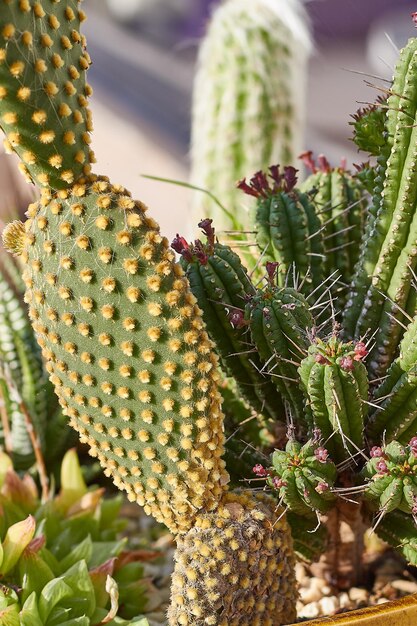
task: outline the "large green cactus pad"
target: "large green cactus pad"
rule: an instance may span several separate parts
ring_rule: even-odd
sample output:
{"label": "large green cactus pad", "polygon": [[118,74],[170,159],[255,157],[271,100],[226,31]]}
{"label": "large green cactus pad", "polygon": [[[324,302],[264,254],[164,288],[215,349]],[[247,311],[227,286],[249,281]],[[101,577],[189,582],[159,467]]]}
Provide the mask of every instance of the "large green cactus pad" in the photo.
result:
{"label": "large green cactus pad", "polygon": [[110,185],[106,179],[92,177],[80,181],[69,190],[53,195],[45,193],[39,203],[31,206],[26,224],[26,242],[23,257],[27,264],[25,277],[30,314],[60,401],[70,420],[118,487],[126,490],[130,499],[144,505],[146,511],[175,531],[189,528],[196,511],[204,505],[209,510],[215,506],[227,477],[221,457],[223,453],[222,415],[217,387],[217,363],[198,308],[183,273],[153,219],[146,216],[144,206],[134,201],[124,189]]}
{"label": "large green cactus pad", "polygon": [[80,22],[84,20],[84,14],[79,8],[79,0],[70,0],[61,3],[54,0],[7,0],[2,3],[0,23],[0,125],[6,134],[6,147],[17,152],[23,162],[20,166],[26,177],[39,185],[59,189],[69,187],[80,175],[88,173],[93,157],[89,150],[91,122],[87,101],[92,89],[86,84],[86,72],[91,60],[85,49],[85,40],[79,31]]}

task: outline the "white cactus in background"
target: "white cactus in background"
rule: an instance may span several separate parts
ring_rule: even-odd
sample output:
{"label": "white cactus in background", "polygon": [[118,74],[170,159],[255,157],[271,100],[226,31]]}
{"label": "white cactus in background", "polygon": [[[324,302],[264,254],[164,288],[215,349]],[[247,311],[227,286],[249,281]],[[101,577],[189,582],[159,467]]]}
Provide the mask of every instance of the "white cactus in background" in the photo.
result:
{"label": "white cactus in background", "polygon": [[205,194],[195,194],[194,214],[197,219],[208,216],[214,218],[218,230],[244,230],[249,223],[247,201],[235,187],[236,181],[274,163],[285,165],[293,164],[303,149],[304,121],[305,113],[306,67],[311,45],[307,17],[301,0],[224,0],[214,13],[201,47],[194,91],[192,141],[192,183],[213,193],[225,207],[225,212]]}

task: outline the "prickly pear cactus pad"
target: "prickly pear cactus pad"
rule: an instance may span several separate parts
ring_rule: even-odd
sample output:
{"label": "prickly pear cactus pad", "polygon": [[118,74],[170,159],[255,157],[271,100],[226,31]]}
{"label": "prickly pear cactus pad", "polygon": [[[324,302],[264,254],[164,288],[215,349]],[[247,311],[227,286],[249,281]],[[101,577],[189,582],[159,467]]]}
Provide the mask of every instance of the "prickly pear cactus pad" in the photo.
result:
{"label": "prickly pear cactus pad", "polygon": [[146,215],[146,207],[133,200],[123,188],[112,186],[105,178],[92,177],[82,179],[70,189],[53,194],[45,190],[39,203],[31,205],[25,227],[26,299],[30,306],[30,314],[60,401],[70,421],[118,487],[127,491],[129,499],[145,506],[145,511],[175,531],[188,530],[196,511],[204,505],[208,511],[215,506],[227,480],[222,459],[223,449],[222,415],[217,387],[216,361],[198,307],[179,266],[154,220]]}
{"label": "prickly pear cactus pad", "polygon": [[168,615],[170,626],[201,626],[205,625],[222,626],[277,626],[294,621],[296,617],[294,607],[296,598],[292,541],[287,522],[273,500],[264,494],[253,495],[249,491],[232,494],[226,494],[215,513],[203,513],[198,515],[193,529],[178,539],[175,571],[173,575],[172,602]]}
{"label": "prickly pear cactus pad", "polygon": [[17,151],[22,161],[20,167],[27,178],[42,186],[49,186],[55,189],[65,188],[83,174],[88,174],[93,157],[89,150],[91,121],[86,101],[92,90],[86,82],[86,71],[90,64],[90,58],[85,49],[85,40],[79,31],[80,23],[86,18],[77,0],[58,1],[54,0],[8,0],[1,3],[0,46],[0,123],[6,134],[6,149]]}

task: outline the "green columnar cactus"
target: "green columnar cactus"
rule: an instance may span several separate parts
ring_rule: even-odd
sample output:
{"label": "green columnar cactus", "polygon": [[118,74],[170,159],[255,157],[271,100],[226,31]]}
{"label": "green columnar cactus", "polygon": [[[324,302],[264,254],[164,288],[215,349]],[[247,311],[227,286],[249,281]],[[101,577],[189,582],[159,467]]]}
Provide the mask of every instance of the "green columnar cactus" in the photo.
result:
{"label": "green columnar cactus", "polygon": [[369,359],[369,368],[373,377],[379,377],[384,375],[397,349],[402,333],[402,310],[414,317],[416,299],[410,294],[416,260],[415,242],[416,238],[415,210],[417,193],[415,183],[415,141],[416,129],[414,123],[416,112],[415,80],[417,41],[412,38],[401,54],[387,104],[386,129],[386,141],[380,152],[379,161],[379,172],[364,247],[353,282],[348,310],[345,317],[345,331],[351,337],[359,338],[366,333],[375,334],[375,343]]}
{"label": "green columnar cactus", "polygon": [[301,515],[311,515],[315,512],[325,513],[334,503],[335,497],[331,490],[334,486],[337,473],[336,467],[329,457],[328,452],[318,441],[310,440],[303,446],[298,442],[290,439],[286,446],[285,451],[276,450],[272,457],[273,471],[268,477],[268,482],[272,488],[277,490],[279,495],[292,511]]}
{"label": "green columnar cactus", "polygon": [[388,513],[394,510],[400,510],[409,514],[415,514],[417,510],[417,437],[414,437],[406,447],[394,440],[383,447],[375,447],[371,449],[371,458],[366,465],[363,471],[365,476],[368,480],[366,494],[369,499],[376,502],[379,510]]}
{"label": "green columnar cactus", "polygon": [[280,286],[299,286],[306,294],[321,287],[324,279],[324,251],[320,220],[307,195],[294,189],[297,182],[297,170],[288,165],[281,174],[279,166],[272,166],[270,170],[271,185],[266,175],[261,171],[255,174],[248,184],[244,178],[238,185],[239,189],[257,199],[255,221],[256,241],[263,259],[279,263],[278,279]]}
{"label": "green columnar cactus", "polygon": [[366,369],[361,360],[366,354],[364,343],[341,343],[335,334],[329,341],[325,342],[319,339],[310,347],[309,354],[303,361],[299,369],[300,378],[308,401],[308,408],[312,415],[312,421],[315,428],[319,429],[325,440],[329,439],[327,444],[334,459],[339,462],[360,451],[364,444],[363,434],[365,420],[367,415],[368,382]]}
{"label": "green columnar cactus", "polygon": [[238,256],[230,248],[215,241],[215,233],[210,220],[203,220],[199,225],[208,239],[205,245],[198,239],[190,246],[183,237],[177,236],[171,246],[182,256],[182,263],[192,291],[203,314],[203,318],[210,334],[216,345],[222,367],[226,375],[234,378],[239,392],[256,412],[265,414],[275,420],[283,420],[285,416],[284,408],[268,376],[262,372],[263,363],[251,345],[251,338],[247,327],[242,324],[246,300],[257,292]]}
{"label": "green columnar cactus", "polygon": [[246,306],[246,316],[254,344],[264,364],[264,370],[270,375],[273,382],[290,408],[289,413],[298,424],[302,424],[305,403],[303,393],[298,383],[297,369],[302,359],[306,356],[309,343],[307,334],[312,331],[314,321],[306,299],[294,289],[275,287],[276,263],[267,263],[267,269],[269,276],[266,288],[258,290],[256,294],[251,298]]}
{"label": "green columnar cactus", "polygon": [[416,363],[417,358],[416,343],[417,317],[408,326],[400,345],[400,353],[398,357],[389,368],[386,376],[375,390],[374,396],[376,404],[372,411],[371,419],[368,428],[369,437],[374,440],[383,435],[387,442],[396,439],[405,445],[417,431],[417,398],[416,394],[417,388]]}
{"label": "green columnar cactus", "polygon": [[[323,229],[323,237],[325,252],[324,275],[329,276],[336,271],[340,279],[336,286],[348,286],[351,281],[354,268],[359,256],[360,244],[363,235],[366,207],[367,203],[362,182],[348,171],[343,165],[337,168],[332,168],[326,158],[320,155],[317,166],[310,151],[303,155],[303,160],[312,173],[301,185],[301,191],[309,194],[313,201]],[[345,296],[338,294],[338,308],[343,308]]]}
{"label": "green columnar cactus", "polygon": [[199,54],[199,70],[195,79],[192,134],[192,183],[214,192],[228,212],[221,211],[217,205],[200,196],[196,197],[195,211],[198,218],[205,216],[213,217],[219,229],[248,230],[249,217],[241,206],[241,197],[234,187],[236,181],[274,162],[290,165],[303,149],[305,71],[310,45],[305,13],[300,0],[254,0],[249,3],[244,0],[225,0],[214,13]]}
{"label": "green columnar cactus", "polygon": [[[25,49],[18,46],[21,30],[32,34],[30,62],[19,76],[19,85],[30,90],[34,110],[45,108],[45,128],[59,158],[51,160],[57,175],[50,173],[51,157],[43,149],[43,139],[30,132],[31,140],[40,142],[39,154],[34,148],[35,159],[26,160],[27,174],[43,187],[40,201],[30,206],[26,223],[15,222],[6,229],[4,236],[6,247],[20,257],[25,266],[26,299],[34,328],[63,411],[115,484],[178,536],[179,548],[195,531],[198,518],[217,520],[232,510],[234,526],[215,524],[212,535],[213,545],[225,546],[225,558],[233,570],[236,557],[240,564],[238,580],[228,580],[228,588],[219,587],[223,623],[241,623],[243,610],[248,623],[283,623],[294,619],[295,591],[291,539],[283,522],[271,536],[270,520],[275,519],[275,502],[264,501],[261,513],[256,500],[250,496],[240,504],[239,495],[227,492],[228,476],[223,458],[224,439],[217,357],[205,328],[201,311],[179,264],[142,203],[134,201],[125,189],[89,172],[93,156],[86,150],[81,170],[76,165],[67,176],[68,162],[79,163],[67,150],[66,131],[62,132],[60,113],[67,105],[73,124],[79,107],[87,123],[73,145],[88,146],[90,125],[83,77],[71,69],[76,62],[85,71],[87,63],[84,40],[78,30],[78,2],[70,0],[57,5],[49,0],[12,0],[0,10],[0,49],[6,61],[0,67],[0,88],[3,82],[11,104],[20,97],[11,90],[10,66],[27,60]],[[251,579],[252,558],[246,564],[233,549],[232,533],[242,537],[251,520],[261,540],[252,557],[268,573],[268,580],[283,578],[270,589],[268,602],[250,600],[258,591],[258,579]],[[213,613],[203,597],[213,600],[209,579],[200,580],[202,612],[195,614],[192,601],[178,616],[175,585],[170,623],[202,626]],[[26,147],[27,121],[18,115],[4,122],[12,148]],[[43,89],[32,89],[38,66],[53,72],[55,90],[48,80]],[[236,583],[245,581],[247,603],[235,602],[241,591]],[[193,581],[184,581],[184,598],[192,598]],[[50,109],[44,107],[44,92],[50,96]],[[62,63],[54,56],[63,47]]]}

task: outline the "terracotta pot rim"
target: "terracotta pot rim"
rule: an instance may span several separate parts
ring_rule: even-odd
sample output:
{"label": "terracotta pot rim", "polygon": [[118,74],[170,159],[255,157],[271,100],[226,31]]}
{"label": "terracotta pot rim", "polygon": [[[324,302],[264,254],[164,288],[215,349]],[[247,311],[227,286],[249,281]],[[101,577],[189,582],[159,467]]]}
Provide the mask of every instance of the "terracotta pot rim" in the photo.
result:
{"label": "terracotta pot rim", "polygon": [[[360,626],[415,626],[417,623],[417,594],[413,594],[395,601],[389,602],[372,607],[368,607],[332,617],[326,617],[304,622],[305,626],[316,626],[330,624],[337,626],[354,626],[357,624]],[[289,626],[297,626],[295,623]]]}

